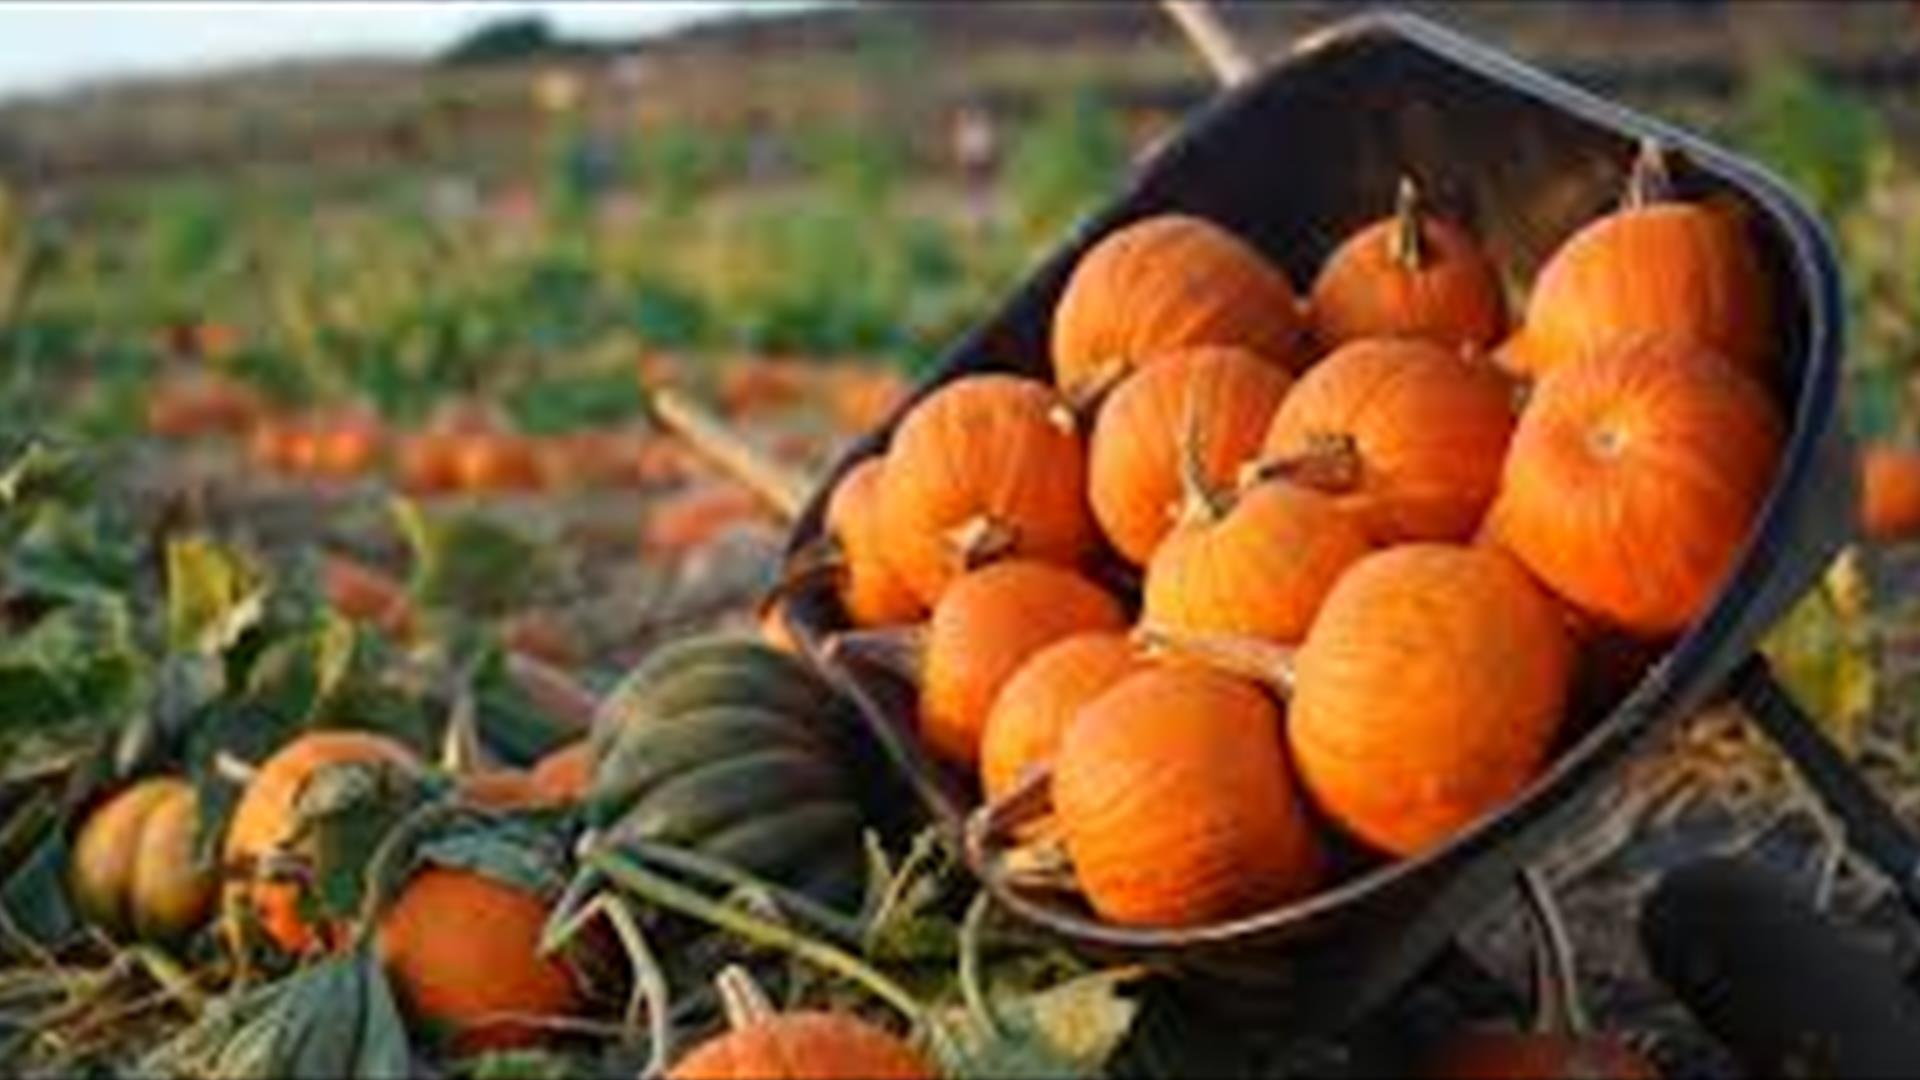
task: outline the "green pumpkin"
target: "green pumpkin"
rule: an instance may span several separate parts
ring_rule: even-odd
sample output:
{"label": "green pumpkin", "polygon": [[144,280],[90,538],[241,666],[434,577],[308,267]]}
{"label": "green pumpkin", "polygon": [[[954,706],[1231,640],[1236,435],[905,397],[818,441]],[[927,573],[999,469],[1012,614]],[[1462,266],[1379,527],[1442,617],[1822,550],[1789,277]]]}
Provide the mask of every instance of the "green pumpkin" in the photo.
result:
{"label": "green pumpkin", "polygon": [[756,641],[709,636],[669,645],[635,668],[603,704],[594,727],[595,767],[583,808],[587,823],[612,839],[628,838],[683,847],[831,903],[853,904],[864,886],[863,816],[838,744],[848,722],[848,705],[804,663]]}

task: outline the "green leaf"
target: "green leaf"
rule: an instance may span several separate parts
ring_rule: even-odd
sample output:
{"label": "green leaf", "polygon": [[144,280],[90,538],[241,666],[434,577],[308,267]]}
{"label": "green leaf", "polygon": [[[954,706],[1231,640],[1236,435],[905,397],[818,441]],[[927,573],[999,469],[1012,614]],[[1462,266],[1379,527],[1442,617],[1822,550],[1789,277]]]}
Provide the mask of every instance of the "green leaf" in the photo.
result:
{"label": "green leaf", "polygon": [[1763,639],[1761,647],[1783,683],[1835,741],[1848,750],[1855,748],[1873,708],[1878,677],[1865,618],[1857,612],[1850,616],[1836,598],[1845,598],[1830,579],[1826,587],[1809,592]]}
{"label": "green leaf", "polygon": [[996,1031],[965,1010],[956,1008],[939,1014],[940,1027],[952,1038],[933,1040],[932,1047],[946,1074],[955,1077],[1095,1077],[1127,1037],[1139,1012],[1139,1002],[1120,991],[1141,978],[1140,968],[1121,968],[1090,973],[1033,994],[995,1000]]}
{"label": "green leaf", "polygon": [[359,637],[352,623],[333,611],[315,612],[315,624],[309,629],[290,635],[268,645],[255,661],[248,676],[247,697],[275,713],[304,724],[316,717],[341,687],[352,670]]}
{"label": "green leaf", "polygon": [[0,887],[0,907],[15,928],[49,949],[57,948],[78,930],[78,921],[68,901],[66,885],[69,851],[63,831],[57,827],[49,827],[44,838],[35,846],[19,868],[11,873]]}
{"label": "green leaf", "polygon": [[457,1075],[473,1080],[570,1080],[575,1077],[594,1074],[585,1063],[549,1050],[535,1049],[488,1051],[459,1061]]}
{"label": "green leaf", "polygon": [[366,864],[391,829],[428,796],[424,782],[409,769],[385,763],[344,762],[316,769],[294,800],[301,849],[310,854],[314,876],[314,894],[326,916],[345,919],[358,913],[365,882]]}
{"label": "green leaf", "polygon": [[366,999],[351,1075],[372,1080],[406,1077],[414,1073],[407,1029],[385,971],[370,950],[363,950],[360,959],[363,969],[363,982]]}
{"label": "green leaf", "polygon": [[553,897],[565,887],[564,854],[554,834],[538,827],[525,817],[517,816],[494,822],[465,824],[448,829],[418,846],[417,858],[420,862],[482,874],[537,896]]}
{"label": "green leaf", "polygon": [[225,691],[224,669],[218,660],[200,653],[174,654],[163,660],[155,675],[153,688],[147,708],[134,716],[122,727],[116,747],[115,770],[117,776],[132,777],[179,745],[202,710]]}
{"label": "green leaf", "polygon": [[171,650],[219,654],[262,618],[267,588],[261,575],[240,553],[199,537],[171,540],[166,549],[167,583],[167,639]]}
{"label": "green leaf", "polygon": [[472,615],[500,615],[526,604],[539,573],[539,548],[521,532],[492,517],[470,511],[429,516],[414,502],[397,498],[393,508],[395,519],[412,552],[410,592],[423,607],[448,609]]}

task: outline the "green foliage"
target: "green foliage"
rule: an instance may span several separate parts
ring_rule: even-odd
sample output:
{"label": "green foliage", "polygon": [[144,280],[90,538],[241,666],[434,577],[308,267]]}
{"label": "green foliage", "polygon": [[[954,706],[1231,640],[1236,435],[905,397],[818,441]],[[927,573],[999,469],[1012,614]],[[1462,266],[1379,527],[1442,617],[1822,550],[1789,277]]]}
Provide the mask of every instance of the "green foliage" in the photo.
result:
{"label": "green foliage", "polygon": [[1831,219],[1856,203],[1866,188],[1871,151],[1886,138],[1877,113],[1860,101],[1825,84],[1805,68],[1781,60],[1758,66],[1743,91],[1737,130],[1744,144],[1812,200],[1815,206]]}
{"label": "green foliage", "polygon": [[478,64],[522,60],[537,56],[556,46],[556,38],[547,20],[538,14],[512,16],[491,21],[475,30],[449,48],[441,59],[448,64]]}
{"label": "green foliage", "polygon": [[1090,90],[1049,103],[1040,116],[1022,129],[1012,148],[1008,169],[1014,203],[1023,226],[1031,238],[1055,233],[1088,209],[1099,196],[1113,190],[1128,166],[1127,144],[1119,116]]}

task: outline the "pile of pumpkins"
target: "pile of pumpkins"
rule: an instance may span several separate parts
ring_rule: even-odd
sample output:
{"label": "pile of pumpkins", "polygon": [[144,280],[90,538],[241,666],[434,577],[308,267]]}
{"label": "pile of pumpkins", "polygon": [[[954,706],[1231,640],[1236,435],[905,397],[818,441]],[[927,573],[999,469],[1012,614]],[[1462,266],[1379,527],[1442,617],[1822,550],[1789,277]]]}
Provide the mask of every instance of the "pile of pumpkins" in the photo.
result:
{"label": "pile of pumpkins", "polygon": [[1275,908],[1330,886],[1335,844],[1381,859],[1413,858],[1445,844],[1523,792],[1575,732],[1576,700],[1596,683],[1622,693],[1645,661],[1702,615],[1735,564],[1771,484],[1785,438],[1768,279],[1737,208],[1675,198],[1656,151],[1636,163],[1620,207],[1581,226],[1543,263],[1512,326],[1499,269],[1466,226],[1426,208],[1410,182],[1384,216],[1347,237],[1323,264],[1303,301],[1283,270],[1221,226],[1184,213],[1145,217],[1105,236],[1079,259],[1052,314],[1050,381],[999,372],[958,376],[915,403],[882,450],[846,471],[828,502],[841,608],[857,628],[896,627],[917,644],[918,738],[936,759],[976,777],[991,810],[1046,791],[1051,809],[1020,835],[1065,863],[1092,913],[1113,924],[1190,928]]}

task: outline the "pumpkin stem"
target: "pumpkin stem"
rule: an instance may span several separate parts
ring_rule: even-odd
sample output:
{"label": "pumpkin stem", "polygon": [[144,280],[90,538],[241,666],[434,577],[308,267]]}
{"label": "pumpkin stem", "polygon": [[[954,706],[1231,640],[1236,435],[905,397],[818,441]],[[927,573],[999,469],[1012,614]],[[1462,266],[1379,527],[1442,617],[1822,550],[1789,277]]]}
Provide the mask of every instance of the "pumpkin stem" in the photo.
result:
{"label": "pumpkin stem", "polygon": [[969,571],[997,560],[1012,553],[1018,544],[1018,533],[1011,526],[988,514],[978,514],[947,532],[946,540],[958,555],[963,568]]}
{"label": "pumpkin stem", "polygon": [[213,770],[221,779],[237,786],[244,787],[249,784],[258,776],[260,769],[258,765],[244,760],[223,749],[216,752],[213,762]]}
{"label": "pumpkin stem", "polygon": [[1133,631],[1134,642],[1148,655],[1191,659],[1258,682],[1270,687],[1283,698],[1291,695],[1295,679],[1296,648],[1259,638],[1243,635],[1179,631],[1142,624]]}
{"label": "pumpkin stem", "polygon": [[1065,403],[1076,419],[1093,417],[1108,394],[1127,378],[1133,367],[1124,359],[1115,357],[1101,362],[1088,377],[1063,391]]}
{"label": "pumpkin stem", "polygon": [[923,668],[927,632],[924,623],[898,626],[860,629],[839,632],[829,637],[824,650],[824,659],[837,663],[849,660],[871,664],[917,686]]}
{"label": "pumpkin stem", "polygon": [[1519,882],[1534,934],[1533,967],[1536,1015],[1534,1028],[1542,1034],[1582,1037],[1591,1030],[1580,999],[1575,958],[1571,938],[1551,885],[1539,869],[1529,866],[1520,871]]}
{"label": "pumpkin stem", "polygon": [[1181,431],[1177,454],[1184,495],[1183,503],[1176,520],[1181,524],[1218,522],[1231,512],[1235,501],[1233,494],[1215,485],[1207,475],[1205,464],[1205,431],[1201,414],[1200,394],[1190,384],[1184,399]]}
{"label": "pumpkin stem", "polygon": [[1420,196],[1417,184],[1411,176],[1403,175],[1399,181],[1396,196],[1395,225],[1391,235],[1391,253],[1395,262],[1409,272],[1417,272],[1426,265],[1428,255],[1422,229]]}
{"label": "pumpkin stem", "polygon": [[1328,494],[1344,494],[1359,488],[1365,467],[1353,435],[1342,432],[1315,432],[1308,437],[1307,445],[1301,452],[1249,463],[1242,468],[1239,480],[1241,490],[1276,479],[1283,479]]}
{"label": "pumpkin stem", "polygon": [[[1052,811],[1051,792],[1052,768],[1050,763],[1034,764],[1023,771],[1014,786],[995,799],[982,805],[969,815],[963,829],[963,841],[972,861],[997,877],[1003,868],[1010,874],[1020,872],[1020,859],[1015,856],[1011,840],[1033,825],[1051,820]],[[1028,870],[1033,867],[1033,859],[1027,858]]]}
{"label": "pumpkin stem", "polygon": [[715,984],[729,1028],[738,1031],[766,1022],[777,1014],[763,991],[745,968],[737,964],[729,964],[716,975]]}
{"label": "pumpkin stem", "polygon": [[1637,209],[1672,199],[1672,186],[1664,149],[1656,139],[1646,138],[1641,141],[1637,156],[1628,178],[1624,200],[1625,208]]}

